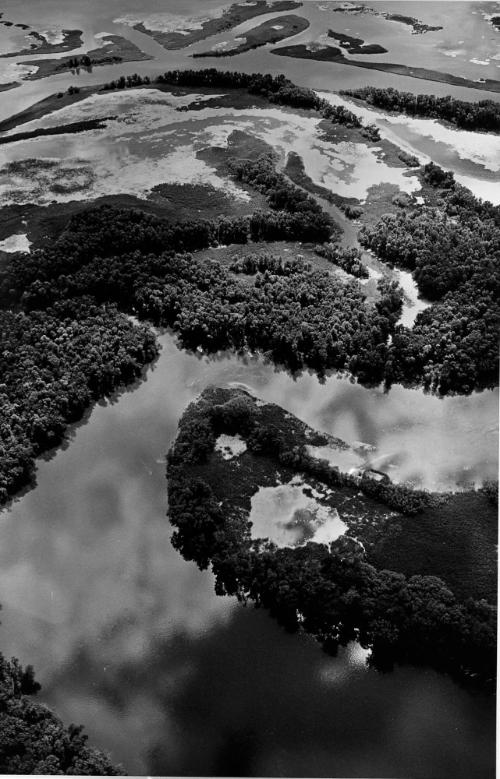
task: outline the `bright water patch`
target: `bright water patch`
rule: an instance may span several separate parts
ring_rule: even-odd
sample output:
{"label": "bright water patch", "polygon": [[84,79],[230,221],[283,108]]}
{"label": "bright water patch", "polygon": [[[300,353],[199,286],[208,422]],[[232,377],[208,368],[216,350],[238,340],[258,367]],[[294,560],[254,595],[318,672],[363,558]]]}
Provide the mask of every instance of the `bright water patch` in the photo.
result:
{"label": "bright water patch", "polygon": [[295,477],[291,482],[273,487],[262,487],[252,496],[249,520],[252,524],[251,533],[253,538],[268,538],[280,547],[297,546],[310,542],[329,544],[345,533],[347,526],[341,519],[336,509],[329,508],[317,500],[323,495],[299,478]]}
{"label": "bright water patch", "polygon": [[217,439],[215,447],[215,450],[219,452],[225,460],[230,460],[238,457],[246,451],[247,447],[245,442],[239,435],[233,436],[222,434]]}
{"label": "bright water patch", "polygon": [[424,300],[419,297],[417,285],[411,273],[407,271],[399,270],[397,273],[397,279],[404,292],[404,297],[402,314],[399,323],[409,328],[412,327],[418,314],[419,313],[429,307],[432,304]]}
{"label": "bright water patch", "polygon": [[328,461],[331,466],[338,467],[340,471],[346,472],[353,468],[359,467],[363,461],[359,454],[350,448],[344,449],[338,448],[331,445],[317,446],[307,445],[306,449],[309,455],[317,459],[323,459]]}
{"label": "bright water patch", "polygon": [[0,241],[0,251],[11,253],[16,252],[29,252],[31,244],[26,234],[14,234]]}

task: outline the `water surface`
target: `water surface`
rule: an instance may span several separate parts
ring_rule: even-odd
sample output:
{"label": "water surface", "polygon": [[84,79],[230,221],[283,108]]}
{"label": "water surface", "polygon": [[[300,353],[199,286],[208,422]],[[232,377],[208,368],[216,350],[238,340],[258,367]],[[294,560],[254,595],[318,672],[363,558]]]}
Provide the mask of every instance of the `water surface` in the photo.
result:
{"label": "water surface", "polygon": [[162,335],[162,354],[144,382],[109,403],[95,406],[85,423],[74,428],[67,447],[39,463],[36,486],[0,515],[0,590],[3,606],[0,639],[3,653],[34,663],[43,686],[42,698],[67,720],[85,723],[94,743],[105,748],[133,774],[223,774],[347,776],[487,777],[493,761],[494,701],[467,693],[436,673],[405,668],[387,677],[365,669],[362,656],[352,647],[335,659],[326,657],[311,639],[287,635],[266,615],[214,595],[212,576],[184,560],[170,545],[171,529],[166,518],[165,455],[185,406],[209,383],[246,385],[266,400],[275,400],[326,432],[377,445],[382,452],[398,451],[407,469],[432,483],[423,452],[432,453],[429,436],[434,430],[442,486],[455,482],[465,466],[481,477],[494,470],[495,434],[491,428],[496,393],[444,400],[397,388],[387,395],[332,376],[323,386],[309,373],[295,380],[258,360],[222,356],[212,361],[179,351],[170,335]]}

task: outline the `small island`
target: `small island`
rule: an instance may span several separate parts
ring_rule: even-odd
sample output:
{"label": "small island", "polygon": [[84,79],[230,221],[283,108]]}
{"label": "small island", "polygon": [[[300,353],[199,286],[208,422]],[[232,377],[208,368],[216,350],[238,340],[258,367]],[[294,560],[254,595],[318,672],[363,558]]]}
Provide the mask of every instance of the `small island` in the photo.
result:
{"label": "small island", "polygon": [[345,33],[339,33],[330,29],[328,32],[328,37],[336,40],[342,48],[346,50],[350,54],[380,54],[387,53],[387,49],[378,44],[365,44],[364,40],[362,39],[350,36]]}
{"label": "small island", "polygon": [[102,37],[105,45],[78,56],[50,59],[30,60],[22,64],[38,67],[36,71],[25,76],[23,80],[36,80],[48,77],[67,71],[77,71],[81,69],[90,70],[94,67],[130,62],[150,60],[154,57],[143,52],[133,43],[122,36],[109,34]]}
{"label": "small island", "polygon": [[[177,28],[169,31],[164,31],[160,29],[151,29],[143,22],[132,23],[133,28],[151,37],[167,50],[172,50],[184,48],[209,37],[232,29],[246,21],[263,14],[293,10],[302,6],[302,2],[295,0],[276,0],[272,3],[265,0],[254,0],[254,2],[235,3],[221,13],[223,14],[183,20],[179,16],[179,24]],[[126,18],[117,21],[128,23]]]}
{"label": "small island", "polygon": [[[64,29],[61,31],[62,41],[55,43],[50,43],[46,36],[36,31],[32,31],[27,34],[34,40],[29,47],[24,48],[17,51],[0,54],[1,58],[21,56],[32,54],[52,54],[69,51],[78,48],[82,45],[82,31],[77,29]],[[28,27],[25,24],[24,28]]]}
{"label": "small island", "polygon": [[309,20],[296,15],[288,15],[271,19],[252,29],[234,41],[242,41],[232,48],[228,48],[226,43],[217,44],[212,50],[194,53],[192,58],[213,57],[223,57],[237,55],[267,44],[273,44],[302,32],[309,27]]}
{"label": "small island", "polygon": [[[386,474],[355,462],[356,451],[339,439],[317,432],[275,404],[263,402],[242,389],[209,387],[188,407],[179,424],[178,435],[167,457],[169,517],[175,529],[172,542],[185,558],[213,571],[217,595],[232,595],[266,609],[290,632],[304,631],[316,637],[326,651],[335,655],[339,647],[357,639],[370,652],[369,665],[380,670],[390,671],[396,663],[430,666],[466,682],[494,689],[496,662],[496,608],[484,598],[494,593],[494,588],[478,589],[476,580],[463,581],[463,571],[470,566],[469,548],[460,537],[478,522],[489,538],[480,553],[488,558],[489,574],[483,581],[494,582],[496,517],[494,505],[495,486],[469,493],[442,495],[392,483]],[[281,491],[278,503],[272,503],[275,490]],[[284,503],[290,508],[288,514],[278,507]],[[464,525],[456,525],[457,511]]]}

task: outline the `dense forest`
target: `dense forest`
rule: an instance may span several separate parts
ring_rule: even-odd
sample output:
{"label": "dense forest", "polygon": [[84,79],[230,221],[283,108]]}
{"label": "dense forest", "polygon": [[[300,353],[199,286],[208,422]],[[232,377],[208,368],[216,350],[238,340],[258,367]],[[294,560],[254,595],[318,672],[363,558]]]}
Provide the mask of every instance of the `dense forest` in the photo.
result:
{"label": "dense forest", "polygon": [[[445,583],[435,576],[407,576],[388,570],[378,570],[367,562],[363,547],[352,538],[342,537],[328,545],[309,542],[302,546],[278,548],[267,540],[251,540],[249,520],[221,499],[224,477],[215,478],[209,464],[217,436],[222,433],[241,435],[253,456],[268,458],[301,473],[300,446],[296,447],[261,417],[262,411],[244,394],[235,395],[233,390],[210,389],[187,409],[180,423],[177,437],[168,455],[169,518],[175,529],[172,543],[188,559],[193,560],[202,568],[213,567],[217,594],[235,595],[243,602],[250,601],[267,609],[289,631],[303,630],[314,635],[326,651],[336,654],[338,647],[356,639],[363,647],[371,649],[370,664],[380,670],[390,670],[395,662],[428,665],[462,680],[493,688],[496,669],[496,609],[484,600],[459,602]],[[325,464],[339,478],[342,474]]]}
{"label": "dense forest", "polygon": [[59,719],[50,709],[33,699],[41,685],[35,681],[33,669],[30,665],[24,669],[15,657],[8,661],[0,653],[0,773],[5,774],[121,775],[125,772],[121,766],[114,766],[107,755],[87,745],[87,736],[82,733],[83,727],[72,725],[66,728]]}
{"label": "dense forest", "polygon": [[[10,309],[1,312],[1,335],[3,359],[2,392],[5,413],[2,417],[2,478],[0,498],[2,502],[32,478],[34,456],[59,442],[68,423],[76,420],[93,400],[134,379],[157,352],[153,333],[126,320],[122,312],[174,328],[186,348],[213,352],[224,349],[261,351],[292,371],[310,367],[322,374],[329,368],[346,369],[364,381],[378,383],[383,380],[388,341],[401,311],[401,291],[393,284],[380,283],[380,299],[375,306],[366,306],[363,294],[354,280],[348,284],[298,261],[292,274],[284,276],[271,267],[254,274],[249,283],[216,261],[207,262],[187,253],[213,245],[246,243],[250,237],[258,241],[297,237],[296,225],[303,225],[309,211],[263,211],[248,217],[176,224],[136,211],[102,208],[88,210],[73,218],[63,236],[44,249],[10,257],[0,276],[0,295]],[[324,221],[320,212],[320,230],[324,231]],[[309,237],[322,240],[325,234]]]}
{"label": "dense forest", "polygon": [[500,276],[500,208],[476,200],[469,191],[454,182],[452,175],[429,163],[424,169],[424,175],[433,186],[443,187],[443,208],[426,208],[414,211],[403,210],[384,216],[372,227],[363,227],[359,236],[362,244],[372,249],[385,262],[412,271],[421,295],[434,302],[432,306],[419,314],[412,330],[397,326],[389,353],[386,375],[388,381],[418,383],[440,392],[469,392],[474,389],[496,386],[498,379],[498,343]]}
{"label": "dense forest", "polygon": [[383,88],[368,86],[359,89],[341,90],[340,94],[362,100],[375,107],[406,114],[412,116],[434,118],[447,121],[462,129],[498,133],[500,129],[500,103],[492,100],[484,100],[473,103],[457,99],[449,95],[444,97],[425,94],[416,95],[412,93],[399,91],[391,87]]}

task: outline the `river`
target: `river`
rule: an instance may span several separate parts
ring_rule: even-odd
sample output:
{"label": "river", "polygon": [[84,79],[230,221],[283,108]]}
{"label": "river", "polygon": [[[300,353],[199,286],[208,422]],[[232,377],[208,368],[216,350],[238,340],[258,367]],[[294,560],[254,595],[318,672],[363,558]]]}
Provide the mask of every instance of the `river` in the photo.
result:
{"label": "river", "polygon": [[[130,774],[222,774],[346,776],[487,777],[493,763],[494,702],[480,695],[471,695],[446,678],[428,670],[400,669],[390,676],[366,670],[362,655],[353,646],[336,659],[328,658],[310,638],[286,635],[267,615],[214,595],[212,575],[183,560],[170,544],[171,531],[166,515],[165,456],[184,408],[208,383],[245,385],[264,399],[276,401],[322,430],[376,445],[380,453],[389,454],[401,476],[411,472],[429,486],[438,478],[442,488],[462,479],[464,466],[483,476],[494,471],[495,432],[491,429],[498,393],[442,400],[396,386],[389,394],[363,388],[335,375],[322,384],[308,373],[295,380],[259,359],[223,355],[211,360],[178,350],[171,335],[162,334],[162,353],[138,386],[96,406],[70,433],[67,445],[38,463],[37,485],[0,515],[0,588],[2,604],[1,651],[34,663],[43,686],[41,697],[66,720],[84,723],[94,743],[109,750]],[[441,466],[433,476],[424,453]]]}

